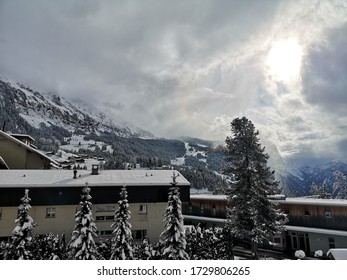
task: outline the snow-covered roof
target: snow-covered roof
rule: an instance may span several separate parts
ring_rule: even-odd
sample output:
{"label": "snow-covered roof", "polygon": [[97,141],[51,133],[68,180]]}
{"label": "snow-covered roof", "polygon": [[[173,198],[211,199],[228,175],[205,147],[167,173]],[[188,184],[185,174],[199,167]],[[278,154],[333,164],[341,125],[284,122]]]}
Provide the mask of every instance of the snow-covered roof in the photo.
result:
{"label": "snow-covered roof", "polygon": [[[275,199],[276,203],[280,205],[291,205],[295,204],[300,205],[313,205],[332,206],[336,206],[347,207],[347,200],[345,199],[323,199],[313,198],[299,197],[293,198],[287,197],[284,199]],[[224,195],[202,194],[191,194],[190,198],[192,199],[209,200],[227,200],[228,195]]]}
{"label": "snow-covered roof", "polygon": [[59,166],[59,163],[58,163],[43,153],[36,149],[28,145],[16,138],[8,134],[1,130],[0,131],[0,135],[12,141],[21,146],[22,146],[28,150],[37,154],[45,158],[50,161],[53,165],[55,165]]}
{"label": "snow-covered roof", "polygon": [[331,256],[336,260],[347,260],[347,248],[333,248],[335,249],[330,249],[327,253],[328,258],[330,256]]}
{"label": "snow-covered roof", "polygon": [[192,199],[210,200],[227,200],[228,196],[226,195],[221,195],[205,194],[191,194],[190,197]]}
{"label": "snow-covered roof", "polygon": [[198,221],[208,222],[225,223],[227,219],[215,218],[200,216],[184,215],[183,215],[185,219],[193,220]]}
{"label": "snow-covered roof", "polygon": [[318,228],[304,227],[299,226],[295,226],[285,225],[285,229],[290,231],[294,231],[310,233],[314,233],[330,235],[342,236],[347,237],[347,231],[334,230]]}
{"label": "snow-covered roof", "polygon": [[281,204],[290,204],[309,205],[313,205],[332,206],[347,206],[347,200],[345,199],[324,199],[310,198],[300,197],[292,198],[288,197],[284,200],[277,201]]}
{"label": "snow-covered roof", "polygon": [[[73,170],[0,170],[0,187],[46,187],[75,186],[77,187],[84,186],[87,181],[90,186],[110,186],[135,185],[139,186],[144,185],[148,186],[149,185],[167,186],[172,182],[173,170],[100,170],[98,175],[92,175],[91,171],[83,170],[77,170],[77,178],[73,180]],[[178,186],[189,186],[190,184],[179,172],[175,171]]]}

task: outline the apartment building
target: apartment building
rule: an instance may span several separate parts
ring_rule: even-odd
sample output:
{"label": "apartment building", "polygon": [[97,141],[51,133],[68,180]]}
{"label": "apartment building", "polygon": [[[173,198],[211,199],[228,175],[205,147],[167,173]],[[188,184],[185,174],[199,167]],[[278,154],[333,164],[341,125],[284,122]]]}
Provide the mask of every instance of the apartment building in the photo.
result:
{"label": "apartment building", "polygon": [[[292,198],[281,196],[274,196],[270,198],[274,203],[276,208],[281,210],[287,214],[289,221],[285,226],[285,231],[280,235],[273,238],[272,243],[275,248],[290,251],[303,250],[308,255],[313,255],[315,251],[320,250],[326,253],[332,248],[347,248],[347,200],[335,199],[323,199],[299,197],[300,198]],[[226,221],[226,208],[228,204],[227,196],[223,195],[212,195],[190,195],[190,202],[183,204],[183,212],[186,224],[194,225],[199,224],[205,227],[224,226]]]}
{"label": "apartment building", "polygon": [[[75,224],[74,217],[79,205],[83,187],[87,182],[91,190],[92,212],[100,237],[104,239],[111,237],[114,212],[118,206],[119,194],[123,186],[127,186],[129,206],[131,213],[131,221],[134,239],[142,240],[147,235],[151,241],[157,241],[163,229],[163,216],[167,205],[169,188],[171,187],[173,170],[99,170],[94,165],[92,172],[85,170],[0,170],[0,239],[6,239],[12,235],[20,199],[24,196],[24,190],[29,188],[29,193],[31,209],[30,214],[37,225],[33,231],[33,235],[49,233],[60,234],[64,233],[68,238],[71,234]],[[175,171],[177,184],[180,189],[182,202],[189,203],[189,195],[190,183],[179,173]]]}

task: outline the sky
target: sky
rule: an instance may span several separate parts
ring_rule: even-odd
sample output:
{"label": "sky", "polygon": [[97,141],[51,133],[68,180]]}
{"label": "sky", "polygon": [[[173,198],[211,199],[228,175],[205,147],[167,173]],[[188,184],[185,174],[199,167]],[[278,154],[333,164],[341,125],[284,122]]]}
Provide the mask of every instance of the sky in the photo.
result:
{"label": "sky", "polygon": [[135,1],[116,0],[102,1],[0,0],[0,76],[20,82],[40,91],[51,92],[73,99],[81,99],[101,109],[117,121],[125,121],[150,131],[158,137],[172,138],[184,135],[223,142],[230,133],[230,123],[234,118],[245,116],[253,122],[270,154],[277,154],[287,161],[319,159],[346,159],[347,152],[347,4],[345,0],[276,1],[190,0]]}

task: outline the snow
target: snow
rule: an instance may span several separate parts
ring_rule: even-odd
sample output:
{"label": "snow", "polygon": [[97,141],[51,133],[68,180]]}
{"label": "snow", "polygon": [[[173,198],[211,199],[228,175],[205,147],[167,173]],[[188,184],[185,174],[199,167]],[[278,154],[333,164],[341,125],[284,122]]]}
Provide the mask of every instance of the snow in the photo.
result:
{"label": "snow", "polygon": [[[1,179],[0,183],[0,187],[42,187],[73,186],[79,187],[83,186],[87,180],[90,186],[117,186],[130,185],[145,186],[149,185],[164,186],[169,186],[172,179],[172,170],[150,170],[151,176],[146,176],[147,170],[100,170],[99,175],[91,175],[91,172],[87,170],[77,170],[77,178],[73,180],[73,170],[50,170],[0,170],[0,175]],[[179,185],[184,186],[190,186],[189,182],[180,174],[176,179]]]}
{"label": "snow", "polygon": [[[183,157],[179,157],[171,160],[171,165],[181,166],[185,164],[185,158],[188,157],[192,156],[193,157],[197,157],[199,153],[201,155],[199,156],[207,157],[206,153],[203,151],[196,150],[195,148],[189,145],[189,143],[185,142],[184,141],[186,151],[184,156]],[[202,162],[206,163],[207,162],[206,158],[200,158],[199,161]],[[203,147],[208,147],[203,145],[198,145],[198,146]]]}
{"label": "snow", "polygon": [[321,234],[330,235],[342,236],[347,237],[347,231],[334,230],[317,228],[306,227],[294,226],[285,225],[285,230],[289,231],[293,231],[311,233],[317,233]]}
{"label": "snow", "polygon": [[327,255],[328,257],[332,256],[335,260],[347,260],[347,249],[345,248],[336,248],[334,249],[330,249],[327,253]]}

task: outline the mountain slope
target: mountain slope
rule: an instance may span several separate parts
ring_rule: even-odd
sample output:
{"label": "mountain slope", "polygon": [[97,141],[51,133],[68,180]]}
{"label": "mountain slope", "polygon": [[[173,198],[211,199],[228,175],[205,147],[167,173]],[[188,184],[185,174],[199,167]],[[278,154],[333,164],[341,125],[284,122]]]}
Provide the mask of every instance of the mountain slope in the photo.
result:
{"label": "mountain slope", "polygon": [[122,137],[155,138],[150,132],[124,124],[117,124],[101,112],[81,102],[75,103],[55,94],[43,94],[21,84],[15,84],[0,79],[0,108],[2,113],[0,114],[1,122],[7,122],[7,130],[15,130],[16,132],[27,133],[40,129],[58,127],[70,132],[77,130],[86,134],[92,133],[99,134],[105,132],[114,134]]}

